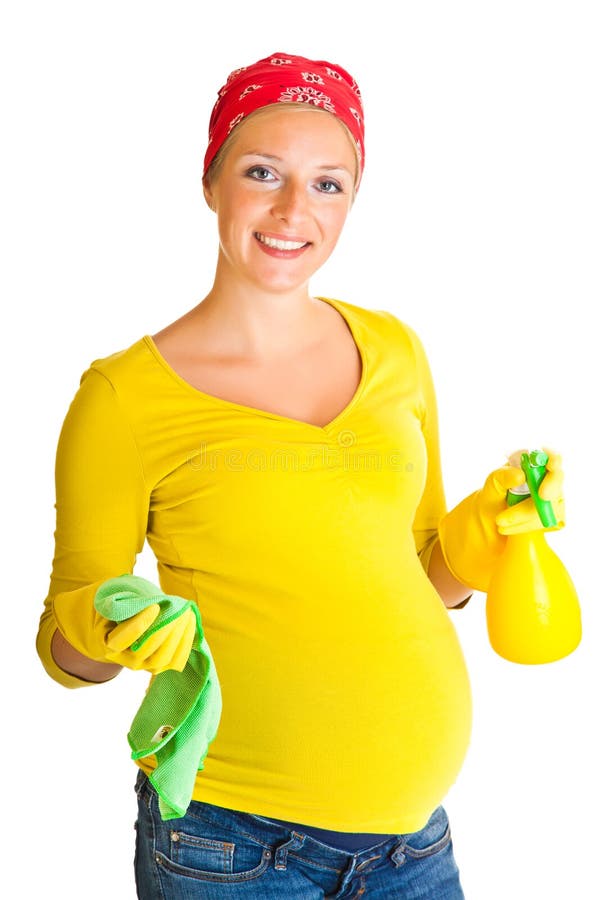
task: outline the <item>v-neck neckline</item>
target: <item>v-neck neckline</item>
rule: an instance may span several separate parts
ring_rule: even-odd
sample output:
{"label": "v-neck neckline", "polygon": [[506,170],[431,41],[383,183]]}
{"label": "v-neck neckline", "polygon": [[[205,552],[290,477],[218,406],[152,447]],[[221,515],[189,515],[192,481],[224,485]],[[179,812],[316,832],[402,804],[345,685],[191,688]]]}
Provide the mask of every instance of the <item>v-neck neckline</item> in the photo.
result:
{"label": "v-neck neckline", "polygon": [[142,338],[160,364],[180,385],[197,396],[228,408],[236,408],[246,413],[290,423],[325,434],[336,427],[342,419],[346,417],[355,406],[361,395],[367,378],[368,366],[365,347],[358,338],[355,323],[345,310],[341,306],[341,302],[317,295],[318,299],[334,307],[342,317],[349,329],[361,359],[362,370],[360,380],[356,390],[349,402],[332,420],[324,425],[318,425],[309,422],[222,398],[198,389],[176,372],[161,354],[151,335],[147,334]]}

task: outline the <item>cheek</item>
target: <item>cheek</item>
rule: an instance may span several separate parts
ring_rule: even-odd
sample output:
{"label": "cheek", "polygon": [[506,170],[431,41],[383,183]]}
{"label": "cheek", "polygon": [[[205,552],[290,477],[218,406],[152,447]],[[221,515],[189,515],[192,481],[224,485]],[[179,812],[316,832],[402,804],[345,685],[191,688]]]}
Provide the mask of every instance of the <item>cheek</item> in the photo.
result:
{"label": "cheek", "polygon": [[328,211],[323,217],[322,220],[327,233],[331,238],[332,241],[337,241],[342,230],[348,214],[348,208],[346,204],[342,205],[341,203]]}
{"label": "cheek", "polygon": [[269,210],[272,204],[272,198],[269,197],[266,192],[261,195],[257,193],[249,192],[240,192],[228,200],[226,213],[227,218],[233,227],[243,230],[251,229],[259,222]]}
{"label": "cheek", "polygon": [[218,219],[219,233],[222,240],[229,241],[233,240],[237,242],[251,230],[256,220],[256,204],[249,203],[241,196],[229,199],[220,205]]}

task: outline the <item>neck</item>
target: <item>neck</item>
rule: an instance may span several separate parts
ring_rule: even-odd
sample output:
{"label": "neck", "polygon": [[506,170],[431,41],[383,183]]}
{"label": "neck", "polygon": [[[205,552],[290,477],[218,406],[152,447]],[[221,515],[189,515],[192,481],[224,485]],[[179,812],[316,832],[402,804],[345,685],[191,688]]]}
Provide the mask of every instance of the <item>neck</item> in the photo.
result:
{"label": "neck", "polygon": [[227,348],[227,352],[239,357],[265,360],[285,356],[317,342],[322,334],[325,322],[323,309],[324,303],[309,294],[308,283],[286,290],[268,292],[254,284],[229,277],[224,267],[218,267],[212,289],[193,311],[194,319],[202,322],[203,333],[210,338],[212,345]]}

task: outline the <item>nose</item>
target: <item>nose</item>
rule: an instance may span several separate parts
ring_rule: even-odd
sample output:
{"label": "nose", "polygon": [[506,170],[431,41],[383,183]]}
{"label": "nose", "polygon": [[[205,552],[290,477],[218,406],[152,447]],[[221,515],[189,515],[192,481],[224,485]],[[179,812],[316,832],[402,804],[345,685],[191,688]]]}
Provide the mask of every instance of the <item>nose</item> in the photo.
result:
{"label": "nose", "polygon": [[305,186],[291,179],[276,192],[276,195],[273,205],[273,214],[277,219],[293,223],[301,221],[306,217],[308,206],[308,199]]}

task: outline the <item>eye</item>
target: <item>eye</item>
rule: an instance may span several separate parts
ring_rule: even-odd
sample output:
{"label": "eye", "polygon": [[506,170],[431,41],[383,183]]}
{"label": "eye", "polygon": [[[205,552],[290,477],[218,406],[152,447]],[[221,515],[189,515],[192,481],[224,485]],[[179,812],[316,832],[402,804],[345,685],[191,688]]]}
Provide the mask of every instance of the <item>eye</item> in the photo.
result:
{"label": "eye", "polygon": [[246,173],[246,175],[259,181],[266,181],[270,180],[268,176],[273,176],[270,170],[263,166],[258,165],[250,168]]}
{"label": "eye", "polygon": [[343,189],[341,185],[337,182],[333,180],[329,179],[325,179],[319,182],[321,192],[329,194],[339,193],[343,193]]}

